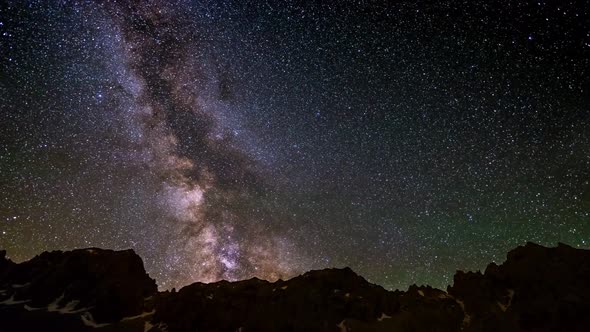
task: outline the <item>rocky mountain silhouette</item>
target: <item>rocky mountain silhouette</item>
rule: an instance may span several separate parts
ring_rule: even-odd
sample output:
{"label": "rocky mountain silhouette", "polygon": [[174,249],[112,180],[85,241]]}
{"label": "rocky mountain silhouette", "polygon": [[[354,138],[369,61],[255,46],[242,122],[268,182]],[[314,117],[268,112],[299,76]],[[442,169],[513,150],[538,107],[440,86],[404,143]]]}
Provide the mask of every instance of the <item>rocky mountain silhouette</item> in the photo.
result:
{"label": "rocky mountain silhouette", "polygon": [[156,284],[145,272],[141,258],[131,250],[117,251],[94,248],[65,251],[46,252],[18,265],[6,258],[6,251],[0,251],[0,331],[170,331],[477,331],[590,331],[590,251],[559,244],[555,249],[528,243],[509,252],[506,260],[502,265],[489,264],[484,272],[456,272],[453,284],[445,291],[426,286],[412,286],[406,291],[390,291],[370,283],[348,268],[311,271],[286,281],[269,282],[255,278],[236,282],[194,283],[176,291],[158,292]]}

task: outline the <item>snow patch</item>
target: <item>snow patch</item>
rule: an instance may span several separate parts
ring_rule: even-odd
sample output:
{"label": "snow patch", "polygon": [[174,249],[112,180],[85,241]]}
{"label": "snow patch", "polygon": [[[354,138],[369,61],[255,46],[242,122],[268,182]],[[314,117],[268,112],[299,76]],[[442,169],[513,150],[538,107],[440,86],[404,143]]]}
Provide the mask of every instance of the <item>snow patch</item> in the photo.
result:
{"label": "snow patch", "polygon": [[147,332],[149,331],[155,326],[152,324],[148,321],[147,320],[144,324],[144,330],[142,331]]}
{"label": "snow patch", "polygon": [[76,310],[76,306],[81,302],[77,300],[70,301],[64,305],[66,306],[60,307],[60,303],[64,298],[65,294],[62,294],[46,307],[48,312],[57,312],[61,314],[74,314],[78,313],[83,312],[90,308],[82,308]]}
{"label": "snow patch", "polygon": [[13,294],[10,298],[1,302],[0,303],[0,304],[11,305],[20,304],[25,303],[31,301],[29,300],[16,301],[14,300],[14,296]]}
{"label": "snow patch", "polygon": [[340,332],[348,332],[348,329],[345,323],[345,320],[342,320],[338,325],[337,323],[337,327],[338,327]]}
{"label": "snow patch", "polygon": [[[64,293],[46,307],[38,307],[38,308],[27,305],[24,306],[24,309],[28,311],[33,311],[45,309],[49,312],[57,312],[61,314],[74,314],[78,313],[83,312],[90,308],[82,308],[75,311],[76,306],[78,305],[80,301],[74,300],[68,302],[65,306],[60,308],[59,304],[64,298]],[[29,301],[20,301],[13,304],[27,302]]]}
{"label": "snow patch", "polygon": [[382,313],[380,317],[376,320],[381,321],[385,320],[383,319],[388,319],[392,318],[392,317],[384,313]]}
{"label": "snow patch", "polygon": [[30,311],[34,311],[43,309],[45,308],[35,308],[25,304],[24,307],[25,310]]}
{"label": "snow patch", "polygon": [[284,286],[279,289],[284,290],[288,288],[288,286]]}
{"label": "snow patch", "polygon": [[135,316],[125,317],[121,319],[121,321],[125,321],[134,320],[139,318],[143,318],[154,314],[155,312],[155,310],[153,310],[149,312],[144,312],[140,314]]}
{"label": "snow patch", "polygon": [[29,283],[21,284],[14,284],[10,286],[13,288],[22,288],[27,286],[30,285],[30,281]]}
{"label": "snow patch", "polygon": [[76,310],[75,311],[76,306],[81,302],[77,300],[73,300],[71,301],[70,301],[62,308],[58,310],[59,313],[64,314],[71,314],[83,312],[84,311],[89,309],[87,308],[83,308]]}
{"label": "snow patch", "polygon": [[108,323],[103,323],[99,324],[95,322],[93,317],[91,313],[87,311],[80,315],[81,319],[84,324],[85,325],[90,327],[97,328],[103,327],[109,325]]}
{"label": "snow patch", "polygon": [[212,300],[214,298],[213,294],[211,294],[207,296],[207,299]]}
{"label": "snow patch", "polygon": [[424,297],[425,295],[423,291],[422,290],[418,290],[418,293],[419,295]]}
{"label": "snow patch", "polygon": [[59,310],[59,304],[64,298],[65,294],[63,293],[51,303],[47,306],[47,311],[50,312],[54,312]]}

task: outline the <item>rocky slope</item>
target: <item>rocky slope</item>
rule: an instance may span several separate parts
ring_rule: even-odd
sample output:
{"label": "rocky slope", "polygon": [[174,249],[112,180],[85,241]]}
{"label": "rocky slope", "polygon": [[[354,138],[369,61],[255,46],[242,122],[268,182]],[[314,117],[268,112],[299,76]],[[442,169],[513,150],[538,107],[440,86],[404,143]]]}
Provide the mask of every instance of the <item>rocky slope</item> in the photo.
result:
{"label": "rocky slope", "polygon": [[156,284],[145,272],[141,259],[132,250],[116,251],[93,248],[62,252],[46,252],[26,262],[16,264],[5,258],[5,252],[0,251],[0,331],[288,331],[588,331],[590,322],[590,252],[561,244],[553,249],[529,243],[511,251],[503,265],[490,264],[483,274],[479,272],[458,272],[447,292],[429,287],[411,286],[406,292],[386,290],[379,286],[371,284],[348,268],[311,271],[287,281],[271,282],[255,279],[236,282],[194,283],[175,292],[157,292]]}

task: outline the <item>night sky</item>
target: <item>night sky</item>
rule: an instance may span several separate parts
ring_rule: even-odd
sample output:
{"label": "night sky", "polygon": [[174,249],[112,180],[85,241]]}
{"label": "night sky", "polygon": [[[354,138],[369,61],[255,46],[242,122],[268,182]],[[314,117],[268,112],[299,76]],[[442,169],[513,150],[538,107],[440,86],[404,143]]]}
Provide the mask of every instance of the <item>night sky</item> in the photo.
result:
{"label": "night sky", "polygon": [[163,290],[197,281],[237,280],[256,276],[271,280],[290,277],[310,269],[348,266],[373,282],[394,290],[414,283],[445,287],[456,270],[478,270],[491,261],[502,262],[508,250],[527,241],[554,246],[560,241],[581,248],[590,248],[590,3],[586,1],[459,1],[421,2],[327,1],[322,5],[293,1],[151,1],[2,1],[0,5],[0,246],[17,262],[47,250],[93,247],[135,250]]}

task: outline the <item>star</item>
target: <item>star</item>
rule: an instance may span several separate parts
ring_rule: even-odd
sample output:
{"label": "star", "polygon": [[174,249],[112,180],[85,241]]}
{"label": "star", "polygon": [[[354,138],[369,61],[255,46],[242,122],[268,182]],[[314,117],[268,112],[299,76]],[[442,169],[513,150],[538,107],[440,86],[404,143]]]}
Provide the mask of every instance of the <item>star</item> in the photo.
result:
{"label": "star", "polygon": [[2,74],[0,78],[0,228],[3,246],[12,260],[23,261],[43,251],[86,247],[133,248],[144,260],[146,269],[163,290],[199,281],[288,278],[311,269],[348,266],[366,278],[389,289],[404,289],[413,283],[445,288],[456,269],[479,270],[490,261],[501,261],[506,251],[529,240],[551,246],[559,242],[587,248],[590,235],[590,160],[590,113],[585,92],[588,42],[582,13],[574,2],[524,4],[503,0],[493,3],[474,2],[333,4],[257,3],[246,5],[238,1],[165,3],[157,2],[14,3],[7,7],[0,23]]}

